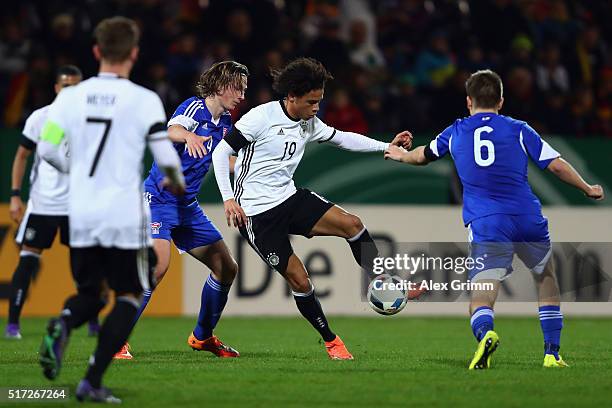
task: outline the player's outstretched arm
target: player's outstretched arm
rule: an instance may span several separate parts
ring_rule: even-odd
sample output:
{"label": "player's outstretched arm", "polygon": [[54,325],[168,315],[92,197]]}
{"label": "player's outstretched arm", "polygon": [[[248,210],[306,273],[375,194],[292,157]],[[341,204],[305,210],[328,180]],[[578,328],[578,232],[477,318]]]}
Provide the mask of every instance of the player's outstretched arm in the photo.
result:
{"label": "player's outstretched arm", "polygon": [[[13,163],[11,178],[11,187],[12,191],[20,191],[21,189],[22,183],[27,161],[32,152],[32,150],[20,145],[17,150]],[[11,194],[9,210],[10,218],[17,223],[20,223],[24,213],[24,205],[20,196]]]}
{"label": "player's outstretched arm", "polygon": [[357,152],[373,152],[384,151],[389,145],[389,143],[382,142],[357,133],[335,130],[333,135],[329,142],[334,145],[345,150]]}
{"label": "player's outstretched arm", "polygon": [[425,146],[419,146],[413,150],[409,151],[401,147],[394,145],[390,145],[386,150],[384,154],[384,159],[388,161],[388,159],[404,163],[415,165],[427,165],[430,161],[425,154]]}
{"label": "player's outstretched arm", "polygon": [[357,133],[335,130],[329,142],[334,145],[345,150],[359,152],[372,152],[385,151],[390,145],[400,146],[407,149],[411,149],[413,135],[408,131],[403,131],[397,134],[391,143],[382,142]]}
{"label": "player's outstretched arm", "polygon": [[228,226],[240,227],[246,224],[247,218],[243,210],[235,200],[234,193],[231,185],[230,176],[230,158],[235,152],[233,148],[223,139],[218,145],[213,152],[212,158],[215,176],[219,190],[223,199],[226,218]]}
{"label": "player's outstretched arm", "polygon": [[558,157],[550,162],[547,168],[550,171],[561,180],[583,192],[588,197],[597,200],[604,200],[604,191],[600,185],[589,185],[582,177],[573,167],[573,166],[562,158]]}

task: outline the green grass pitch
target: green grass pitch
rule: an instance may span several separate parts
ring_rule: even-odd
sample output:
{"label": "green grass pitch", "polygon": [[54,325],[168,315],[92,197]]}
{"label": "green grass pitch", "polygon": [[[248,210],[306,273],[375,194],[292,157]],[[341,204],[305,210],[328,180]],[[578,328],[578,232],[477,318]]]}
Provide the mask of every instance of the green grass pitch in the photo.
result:
{"label": "green grass pitch", "polygon": [[[476,344],[472,336],[467,318],[374,317],[370,318],[331,317],[332,328],[341,335],[356,361],[329,361],[315,331],[301,318],[223,318],[216,333],[227,343],[238,349],[242,355],[239,359],[219,359],[208,353],[191,351],[185,343],[195,318],[143,318],[130,339],[135,360],[114,362],[107,373],[105,383],[127,406],[150,407],[300,406],[429,407],[441,406],[538,407],[610,406],[612,398],[612,319],[567,318],[562,336],[562,356],[572,366],[568,369],[554,370],[542,368],[542,340],[537,318],[496,318],[496,327],[502,343],[494,356],[492,370],[469,372],[467,366]],[[0,386],[34,387],[69,386],[72,394],[76,384],[84,373],[88,359],[96,340],[87,337],[84,328],[73,333],[60,377],[54,382],[46,381],[37,363],[37,352],[46,319],[24,319],[22,323],[23,341],[0,340]],[[46,406],[59,407],[62,403],[50,403]]]}

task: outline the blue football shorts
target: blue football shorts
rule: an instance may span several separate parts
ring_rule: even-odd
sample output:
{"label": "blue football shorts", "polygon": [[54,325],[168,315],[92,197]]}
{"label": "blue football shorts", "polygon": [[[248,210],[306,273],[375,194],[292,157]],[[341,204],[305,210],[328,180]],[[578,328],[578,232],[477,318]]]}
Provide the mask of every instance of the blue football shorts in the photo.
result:
{"label": "blue football shorts", "polygon": [[152,239],[159,239],[172,240],[177,248],[181,251],[186,252],[194,248],[210,245],[222,239],[221,234],[212,222],[207,217],[197,201],[195,199],[192,203],[184,205],[178,204],[163,204],[153,201],[149,204],[151,212],[151,220],[150,231]]}
{"label": "blue football shorts", "polygon": [[475,260],[479,260],[469,272],[469,279],[473,281],[482,279],[503,280],[513,272],[512,264],[514,253],[534,273],[539,274],[543,272],[552,252],[548,228],[548,221],[544,216],[536,214],[515,215],[495,214],[473,220],[469,225],[470,257]]}

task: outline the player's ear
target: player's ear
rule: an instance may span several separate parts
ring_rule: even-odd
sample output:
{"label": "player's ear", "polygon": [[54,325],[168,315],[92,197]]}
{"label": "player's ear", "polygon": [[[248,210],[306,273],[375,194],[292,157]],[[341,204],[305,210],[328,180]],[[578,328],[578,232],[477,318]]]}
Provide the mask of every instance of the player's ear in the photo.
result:
{"label": "player's ear", "polygon": [[472,101],[470,97],[468,96],[466,96],[466,103],[468,111],[471,111],[472,109]]}
{"label": "player's ear", "polygon": [[497,109],[499,112],[502,108],[504,102],[504,98],[502,96],[498,105]]}
{"label": "player's ear", "polygon": [[135,46],[137,47],[133,47],[130,53],[130,58],[132,62],[134,62],[138,59],[139,51],[139,47]]}
{"label": "player's ear", "polygon": [[92,47],[92,51],[96,60],[99,61],[101,61],[101,53],[98,45],[97,44]]}

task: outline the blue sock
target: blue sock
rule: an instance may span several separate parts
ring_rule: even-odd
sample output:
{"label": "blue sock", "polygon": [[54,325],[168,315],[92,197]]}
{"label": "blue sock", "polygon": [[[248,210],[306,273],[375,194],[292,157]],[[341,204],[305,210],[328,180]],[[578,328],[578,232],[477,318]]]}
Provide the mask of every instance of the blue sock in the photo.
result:
{"label": "blue sock", "polygon": [[547,305],[539,307],[539,317],[544,338],[544,342],[545,354],[553,354],[557,360],[559,358],[558,354],[560,346],[560,338],[563,325],[563,316],[560,310],[560,306]]}
{"label": "blue sock", "polygon": [[211,337],[214,329],[219,319],[227,301],[230,285],[223,285],[214,279],[211,273],[206,281],[202,290],[200,310],[196,326],[193,333],[198,340],[203,340]]}
{"label": "blue sock", "polygon": [[139,310],[137,312],[136,317],[134,321],[134,325],[135,325],[144,311],[151,298],[152,292],[151,288],[143,291],[143,299],[140,306]]}
{"label": "blue sock", "polygon": [[493,330],[494,326],[494,310],[487,306],[483,306],[476,309],[472,315],[471,320],[471,325],[473,333],[477,340],[480,341],[489,330]]}

